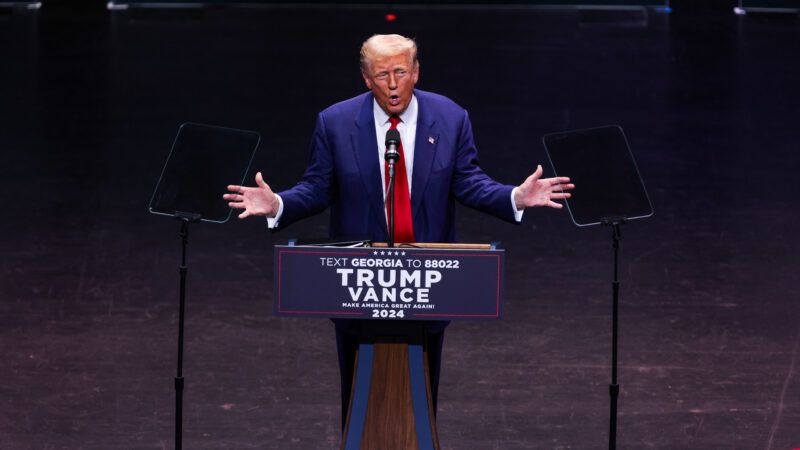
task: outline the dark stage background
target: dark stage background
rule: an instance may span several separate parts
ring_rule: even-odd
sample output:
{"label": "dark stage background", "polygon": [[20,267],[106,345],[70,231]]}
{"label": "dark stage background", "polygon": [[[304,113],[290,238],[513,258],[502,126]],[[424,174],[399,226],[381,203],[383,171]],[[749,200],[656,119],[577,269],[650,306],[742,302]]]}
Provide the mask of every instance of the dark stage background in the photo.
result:
{"label": "dark stage background", "polygon": [[[620,448],[781,449],[800,447],[800,332],[797,176],[800,25],[796,15],[733,15],[728,8],[698,14],[676,8],[674,14],[561,10],[401,7],[396,22],[384,21],[385,8],[306,7],[300,8],[105,11],[101,8],[77,9],[64,2],[36,11],[0,8],[0,206],[0,449],[139,449],[172,447],[179,246],[178,223],[147,214],[147,204],[178,126],[188,120],[255,130],[264,136],[254,164],[276,190],[289,187],[302,173],[316,113],[329,104],[364,91],[356,63],[360,42],[375,32],[398,32],[416,37],[421,48],[421,88],[445,94],[469,109],[485,170],[503,182],[518,184],[546,157],[539,139],[548,132],[614,123],[624,126],[657,213],[622,228]],[[527,211],[523,225],[513,226],[462,208],[458,231],[462,242],[502,240],[508,249],[506,318],[498,323],[453,323],[447,334],[438,420],[442,445],[448,449],[603,448],[607,440],[611,255],[609,229],[575,229],[565,211]],[[191,227],[187,315],[185,431],[186,448],[335,449],[339,434],[338,376],[332,326],[328,321],[271,318],[273,245],[294,237],[324,236],[328,220],[324,213],[274,235],[257,219]]]}

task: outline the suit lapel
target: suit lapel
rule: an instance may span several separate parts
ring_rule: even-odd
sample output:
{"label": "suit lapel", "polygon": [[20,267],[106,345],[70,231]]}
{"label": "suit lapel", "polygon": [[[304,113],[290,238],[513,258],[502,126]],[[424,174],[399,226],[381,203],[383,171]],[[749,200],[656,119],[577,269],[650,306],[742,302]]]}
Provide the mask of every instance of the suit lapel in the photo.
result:
{"label": "suit lapel", "polygon": [[374,218],[379,223],[383,224],[384,231],[388,234],[385,216],[383,198],[383,190],[376,145],[377,140],[375,129],[373,111],[373,96],[370,92],[366,97],[355,121],[356,126],[351,135],[351,142],[353,146],[354,155],[369,201]]}
{"label": "suit lapel", "polygon": [[414,153],[414,160],[411,191],[412,217],[417,217],[417,213],[422,201],[429,177],[435,154],[438,141],[438,134],[434,117],[428,103],[423,96],[416,92],[418,101],[418,114]]}

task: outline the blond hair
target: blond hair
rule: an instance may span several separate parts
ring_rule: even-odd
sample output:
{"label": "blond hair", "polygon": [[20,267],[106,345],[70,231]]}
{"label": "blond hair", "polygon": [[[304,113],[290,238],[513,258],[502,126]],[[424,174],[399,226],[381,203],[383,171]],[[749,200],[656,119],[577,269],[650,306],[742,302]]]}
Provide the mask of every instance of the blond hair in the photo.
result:
{"label": "blond hair", "polygon": [[360,52],[360,66],[363,73],[367,70],[369,65],[374,59],[382,57],[391,57],[401,54],[408,53],[410,58],[410,63],[412,67],[418,65],[417,56],[417,47],[414,40],[397,34],[382,35],[377,34],[372,36],[363,43]]}

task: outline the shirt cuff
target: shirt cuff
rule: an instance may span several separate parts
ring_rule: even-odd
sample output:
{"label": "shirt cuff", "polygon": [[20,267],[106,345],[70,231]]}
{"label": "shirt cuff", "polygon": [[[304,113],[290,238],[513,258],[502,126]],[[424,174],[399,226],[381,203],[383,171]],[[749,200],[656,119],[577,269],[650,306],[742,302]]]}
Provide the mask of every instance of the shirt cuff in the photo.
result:
{"label": "shirt cuff", "polygon": [[282,215],[284,207],[282,199],[280,195],[275,194],[277,198],[279,205],[278,211],[274,217],[267,217],[268,229],[273,229],[278,227],[280,219]]}
{"label": "shirt cuff", "polygon": [[521,210],[517,209],[516,205],[514,200],[515,194],[518,188],[516,186],[511,192],[511,196],[510,198],[512,207],[514,214],[515,219],[518,223],[522,221],[522,217],[524,212],[524,209]]}

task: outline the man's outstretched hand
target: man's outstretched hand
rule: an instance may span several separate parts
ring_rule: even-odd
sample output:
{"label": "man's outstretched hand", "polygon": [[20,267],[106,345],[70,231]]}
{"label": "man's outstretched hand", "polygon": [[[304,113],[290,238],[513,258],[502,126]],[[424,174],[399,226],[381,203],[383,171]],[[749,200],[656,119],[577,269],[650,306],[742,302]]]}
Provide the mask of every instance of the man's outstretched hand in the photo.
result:
{"label": "man's outstretched hand", "polygon": [[522,184],[518,186],[514,196],[514,201],[518,211],[529,207],[544,206],[555,208],[562,208],[563,205],[554,201],[555,200],[570,198],[571,194],[563,191],[574,189],[574,184],[569,183],[570,179],[566,177],[540,178],[543,172],[541,165],[539,165],[534,173],[527,178]]}
{"label": "man's outstretched hand", "polygon": [[223,199],[227,200],[230,207],[236,209],[245,209],[242,213],[237,216],[242,219],[252,216],[260,216],[273,217],[277,214],[279,207],[279,201],[276,195],[264,181],[260,171],[255,175],[256,187],[250,187],[234,185],[228,185],[227,189],[232,192],[223,195]]}

